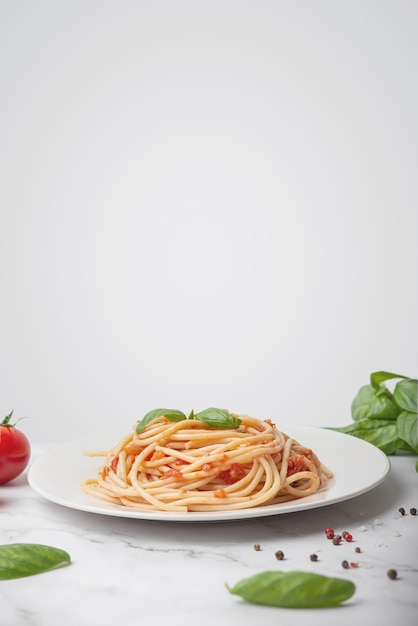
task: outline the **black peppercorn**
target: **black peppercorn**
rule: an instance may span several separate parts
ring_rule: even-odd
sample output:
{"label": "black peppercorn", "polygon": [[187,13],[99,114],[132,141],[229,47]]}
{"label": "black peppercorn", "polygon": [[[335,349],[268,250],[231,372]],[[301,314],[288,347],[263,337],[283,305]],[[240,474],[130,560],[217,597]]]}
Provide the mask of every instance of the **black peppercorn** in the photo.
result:
{"label": "black peppercorn", "polygon": [[275,555],[277,560],[282,560],[284,559],[284,555],[283,551],[279,550],[275,553]]}
{"label": "black peppercorn", "polygon": [[349,564],[347,560],[343,560],[342,563],[342,567],[345,569],[349,569]]}
{"label": "black peppercorn", "polygon": [[338,545],[340,544],[342,539],[341,535],[335,535],[333,539],[332,538],[332,542],[334,545]]}
{"label": "black peppercorn", "polygon": [[410,509],[410,514],[414,516],[417,514],[417,509],[414,507]]}
{"label": "black peppercorn", "polygon": [[394,569],[389,569],[387,572],[387,576],[391,579],[393,580],[397,578],[397,571]]}
{"label": "black peppercorn", "polygon": [[401,507],[398,509],[402,516],[405,515],[405,509],[402,507]]}
{"label": "black peppercorn", "polygon": [[357,546],[355,549],[356,554],[357,553],[360,553],[361,552],[361,548]]}
{"label": "black peppercorn", "polygon": [[315,562],[319,559],[318,558],[317,554],[314,553],[310,555],[310,560],[314,562]]}

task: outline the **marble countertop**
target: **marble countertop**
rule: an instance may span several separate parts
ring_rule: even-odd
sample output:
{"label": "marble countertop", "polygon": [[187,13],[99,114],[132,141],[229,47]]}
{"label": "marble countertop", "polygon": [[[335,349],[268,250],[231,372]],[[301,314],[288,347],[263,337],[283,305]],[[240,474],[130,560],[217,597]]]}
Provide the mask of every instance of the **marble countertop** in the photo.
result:
{"label": "marble countertop", "polygon": [[[418,609],[418,515],[411,515],[410,509],[418,506],[418,475],[415,470],[415,456],[390,457],[391,469],[384,482],[370,492],[344,502],[317,509],[250,520],[198,524],[147,521],[103,516],[66,508],[43,499],[27,483],[26,472],[14,481],[0,487],[0,544],[23,542],[43,543],[66,550],[73,560],[69,566],[35,576],[0,582],[0,626],[87,626],[123,624],[226,626],[232,624],[274,626],[281,623],[300,626],[301,619],[324,625],[400,624],[407,626],[414,624]],[[321,609],[283,609],[252,605],[229,593],[227,587],[262,570],[308,571],[351,579],[357,587],[354,596],[340,607]],[[345,529],[353,535],[353,543],[343,542],[336,547],[325,535],[325,527],[333,527],[340,535]],[[33,450],[32,461],[48,447],[39,445]],[[392,568],[397,570],[398,578],[392,581],[386,574]],[[345,560],[358,566],[345,569],[341,564]],[[275,555],[278,550],[284,551],[284,560],[278,560]],[[312,561],[309,556],[315,553],[319,559]],[[405,516],[398,511],[402,506],[405,510]]]}

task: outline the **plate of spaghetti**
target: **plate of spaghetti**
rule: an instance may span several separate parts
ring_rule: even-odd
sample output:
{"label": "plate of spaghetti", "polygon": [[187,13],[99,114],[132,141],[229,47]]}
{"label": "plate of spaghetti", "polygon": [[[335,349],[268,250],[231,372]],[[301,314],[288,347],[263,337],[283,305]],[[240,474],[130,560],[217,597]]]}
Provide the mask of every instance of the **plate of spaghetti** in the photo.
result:
{"label": "plate of spaghetti", "polygon": [[164,521],[222,521],[262,517],[326,506],[365,493],[383,481],[390,467],[387,456],[371,444],[351,436],[327,429],[299,426],[277,427],[270,419],[262,420],[249,416],[209,408],[197,415],[159,409],[151,412],[123,435],[119,433],[95,433],[50,449],[36,460],[29,469],[28,480],[31,487],[42,497],[66,507],[105,515]]}

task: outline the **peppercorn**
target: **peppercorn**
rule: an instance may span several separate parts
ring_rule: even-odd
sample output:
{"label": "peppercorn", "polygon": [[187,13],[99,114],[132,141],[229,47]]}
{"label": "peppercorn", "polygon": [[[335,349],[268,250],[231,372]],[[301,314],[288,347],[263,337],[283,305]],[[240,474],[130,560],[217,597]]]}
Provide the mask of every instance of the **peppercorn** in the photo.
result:
{"label": "peppercorn", "polygon": [[345,541],[350,542],[354,539],[353,538],[351,534],[347,532],[343,536],[345,540]]}
{"label": "peppercorn", "polygon": [[397,578],[397,571],[394,569],[389,569],[387,572],[387,576],[391,579],[393,580]]}
{"label": "peppercorn", "polygon": [[256,543],[255,545],[254,543],[254,550],[256,551],[260,551],[261,549],[260,544]]}
{"label": "peppercorn", "polygon": [[325,531],[325,533],[328,539],[333,539],[334,537],[334,529],[330,528],[326,528]]}
{"label": "peppercorn", "polygon": [[345,569],[349,569],[349,564],[347,560],[343,560],[342,563],[342,567]]}
{"label": "peppercorn", "polygon": [[341,539],[342,539],[340,535],[335,535],[333,539],[332,538],[332,543],[335,545],[339,545],[341,543]]}
{"label": "peppercorn", "polygon": [[314,562],[315,562],[319,559],[318,558],[317,554],[314,553],[310,555],[310,560]]}
{"label": "peppercorn", "polygon": [[405,516],[405,510],[402,506],[401,508],[400,506],[399,511],[403,517],[404,514]]}
{"label": "peppercorn", "polygon": [[410,509],[410,514],[414,516],[417,514],[417,509],[414,507]]}
{"label": "peppercorn", "polygon": [[284,555],[283,551],[279,550],[275,553],[275,555],[277,560],[282,560],[284,559]]}
{"label": "peppercorn", "polygon": [[361,551],[361,549],[358,545],[355,549],[356,554],[357,553],[360,553]]}

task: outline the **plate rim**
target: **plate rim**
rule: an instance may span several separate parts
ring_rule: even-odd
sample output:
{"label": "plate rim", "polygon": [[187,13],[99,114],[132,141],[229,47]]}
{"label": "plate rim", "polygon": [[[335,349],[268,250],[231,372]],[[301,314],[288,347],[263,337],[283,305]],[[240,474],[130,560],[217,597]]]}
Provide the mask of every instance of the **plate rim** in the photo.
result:
{"label": "plate rim", "polygon": [[[304,441],[304,435],[315,437],[319,434],[336,442],[345,443],[349,449],[363,451],[369,455],[375,455],[371,458],[382,465],[372,480],[365,480],[362,486],[347,492],[332,494],[332,490],[338,483],[338,474],[332,479],[329,487],[311,496],[284,503],[230,511],[182,512],[152,511],[128,508],[98,500],[80,491],[80,500],[76,501],[63,497],[47,487],[38,476],[53,458],[61,452],[79,453],[81,459],[86,459],[86,464],[101,457],[84,457],[83,450],[92,449],[91,441],[98,439],[97,431],[53,446],[41,454],[31,465],[28,471],[27,478],[29,485],[38,495],[53,503],[69,509],[106,516],[140,520],[171,522],[213,522],[242,521],[320,508],[355,498],[375,488],[384,481],[391,468],[390,461],[387,455],[374,445],[359,438],[337,431],[332,428],[300,425],[282,425],[279,430],[299,440],[301,444],[309,446],[309,442]],[[117,435],[111,431],[103,435],[113,446],[122,438],[120,428]],[[335,468],[329,466],[321,453],[317,455],[335,474]],[[95,445],[93,449],[98,449],[104,447]]]}

